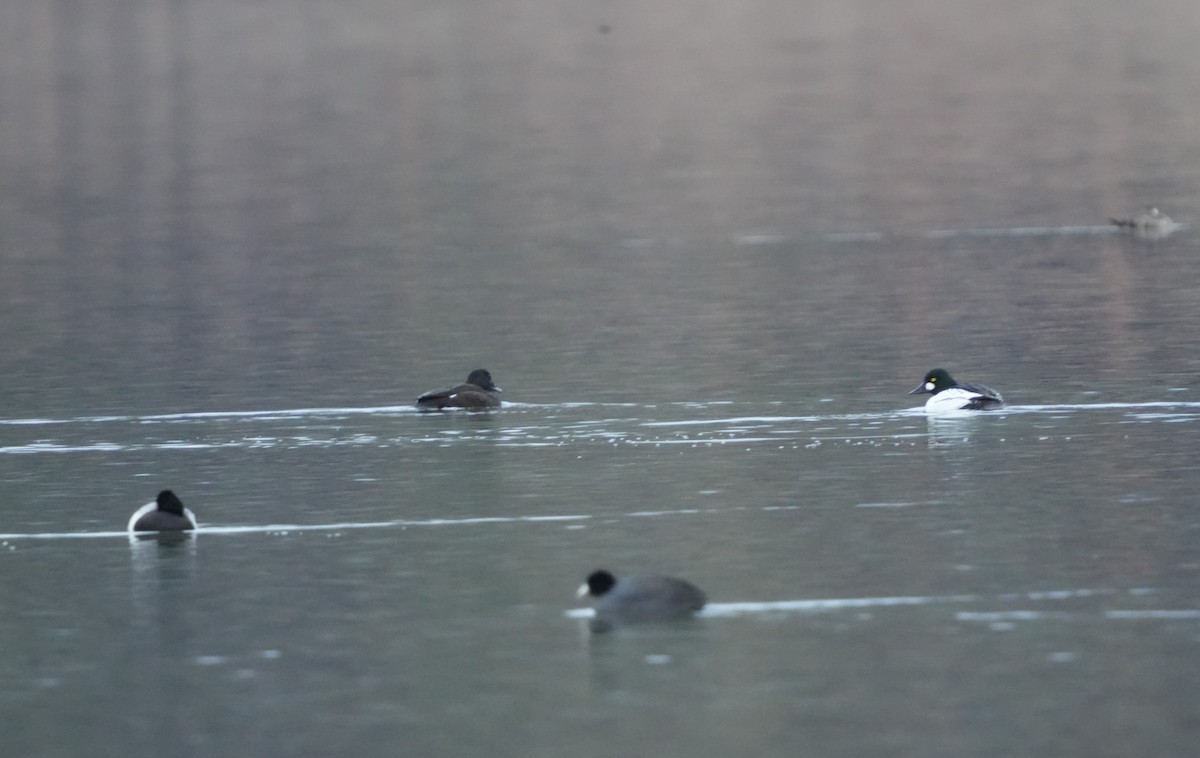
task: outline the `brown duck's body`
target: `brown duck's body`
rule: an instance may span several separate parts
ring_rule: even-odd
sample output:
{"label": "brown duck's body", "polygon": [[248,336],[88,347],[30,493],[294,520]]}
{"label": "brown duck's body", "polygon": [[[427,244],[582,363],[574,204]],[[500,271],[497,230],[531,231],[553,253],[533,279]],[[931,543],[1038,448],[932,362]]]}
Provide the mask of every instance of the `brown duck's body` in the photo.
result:
{"label": "brown duck's body", "polygon": [[429,391],[418,397],[416,404],[419,409],[428,410],[440,410],[448,408],[460,408],[474,410],[496,408],[502,405],[498,395],[502,390],[495,385],[489,372],[485,369],[475,369],[468,377],[466,382],[452,387]]}

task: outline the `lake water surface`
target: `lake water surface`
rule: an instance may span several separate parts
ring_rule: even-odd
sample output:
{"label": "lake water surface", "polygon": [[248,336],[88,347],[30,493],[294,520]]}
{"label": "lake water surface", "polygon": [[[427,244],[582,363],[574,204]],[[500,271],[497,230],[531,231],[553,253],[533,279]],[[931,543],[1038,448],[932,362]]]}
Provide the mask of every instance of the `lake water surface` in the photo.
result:
{"label": "lake water surface", "polygon": [[[1200,5],[1157,0],[1135,15],[1124,3],[854,2],[637,3],[177,2],[110,0],[0,5],[0,365],[6,388],[0,426],[0,756],[455,755],[1190,756],[1200,736],[1200,383],[1200,215]],[[694,622],[592,634],[573,590],[594,568],[683,575],[707,590],[711,604]],[[1010,407],[994,414],[931,420],[908,391],[934,366],[1003,390]],[[493,413],[416,413],[412,400],[481,366],[491,369],[507,402]],[[203,528],[181,541],[132,540],[122,530],[131,511],[170,487],[196,512]],[[1106,222],[1153,203],[1186,226],[1163,240],[1116,233]]]}

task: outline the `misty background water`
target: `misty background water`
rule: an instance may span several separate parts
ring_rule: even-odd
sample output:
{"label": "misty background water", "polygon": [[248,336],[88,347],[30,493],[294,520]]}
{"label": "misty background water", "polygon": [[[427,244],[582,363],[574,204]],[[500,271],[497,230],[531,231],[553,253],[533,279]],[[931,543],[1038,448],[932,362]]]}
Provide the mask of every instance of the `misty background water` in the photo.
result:
{"label": "misty background water", "polygon": [[[1128,3],[851,2],[575,3],[65,1],[0,4],[0,306],[5,399],[0,415],[0,753],[7,755],[566,755],[1190,755],[1200,731],[1195,663],[1200,634],[1197,393],[1200,245],[1192,228],[1154,242],[1108,231],[1107,219],[1151,204],[1189,225],[1200,202],[1200,6],[1180,0]],[[571,593],[597,567],[682,574],[707,590],[713,606],[693,624],[589,636]],[[932,423],[906,393],[930,367],[1003,390],[1009,412]],[[481,365],[493,371],[507,405],[493,414],[416,414],[412,399]],[[183,543],[131,542],[120,533],[130,512],[170,486],[206,527]]]}

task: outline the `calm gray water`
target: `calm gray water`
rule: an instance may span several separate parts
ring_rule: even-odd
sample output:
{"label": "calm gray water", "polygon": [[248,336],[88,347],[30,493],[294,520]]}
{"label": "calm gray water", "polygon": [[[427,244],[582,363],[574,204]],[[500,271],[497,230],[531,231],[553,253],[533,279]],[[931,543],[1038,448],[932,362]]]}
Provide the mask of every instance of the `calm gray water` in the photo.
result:
{"label": "calm gray water", "polygon": [[[0,756],[453,755],[1189,756],[1200,738],[1200,382],[1200,215],[1200,7],[1191,1],[994,3],[987,0],[511,3],[100,0],[0,4],[0,376]],[[599,568],[684,575],[707,590],[712,604],[694,623],[591,635],[573,593],[586,573]],[[945,366],[962,379],[996,385],[1011,402],[1004,413],[934,422],[907,393],[930,367]],[[412,399],[481,365],[492,370],[507,403],[493,414],[416,414]],[[203,529],[183,542],[132,541],[121,531],[131,511],[169,486],[198,514]],[[1157,242],[1111,232],[1106,219],[1154,204],[1188,227]]]}

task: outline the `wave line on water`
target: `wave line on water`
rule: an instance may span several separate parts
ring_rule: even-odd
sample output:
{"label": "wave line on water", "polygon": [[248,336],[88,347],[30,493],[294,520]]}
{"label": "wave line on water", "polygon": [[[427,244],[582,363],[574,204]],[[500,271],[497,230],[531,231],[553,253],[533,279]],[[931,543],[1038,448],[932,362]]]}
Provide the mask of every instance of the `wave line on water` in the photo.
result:
{"label": "wave line on water", "polygon": [[357,529],[449,526],[514,523],[573,522],[592,519],[592,515],[572,515],[521,516],[507,517],[471,517],[456,519],[441,518],[431,519],[403,519],[374,522],[349,522],[309,525],[285,524],[207,527],[197,530],[197,533],[220,534],[269,533],[318,531],[336,531]]}
{"label": "wave line on water", "polygon": [[978,601],[978,595],[967,595],[933,596],[906,596],[794,600],[782,601],[713,603],[706,605],[701,615],[715,617],[723,617],[750,614],[780,612],[823,612],[849,609],[879,607],[916,606],[943,603],[959,603]]}
{"label": "wave line on water", "polygon": [[[406,405],[323,407],[314,407],[289,409],[193,411],[153,414],[120,414],[93,416],[81,416],[58,419],[50,418],[0,419],[0,425],[23,426],[126,422],[146,423],[180,421],[197,421],[231,419],[260,419],[271,420],[281,418],[330,417],[350,415],[407,415],[420,416],[433,415],[406,403]],[[620,407],[644,407],[631,403],[606,403],[588,402],[544,404],[519,403],[504,401],[502,408],[507,409],[534,408]]]}
{"label": "wave line on water", "polygon": [[[1113,235],[1121,233],[1121,229],[1111,224],[1103,224],[1013,227],[984,227],[949,229],[934,229],[915,232],[870,230],[831,232],[816,235],[817,238],[829,243],[861,243],[914,238],[936,240],[967,238],[1012,238]],[[766,231],[748,231],[733,235],[731,239],[733,244],[740,247],[775,247],[793,243],[805,238]],[[1178,224],[1171,232],[1187,229],[1187,224]]]}
{"label": "wave line on water", "polygon": [[922,237],[928,239],[950,239],[966,237],[973,238],[1008,237],[1031,237],[1114,234],[1119,231],[1112,224],[1106,225],[1025,227],[989,228],[937,229],[922,233]]}
{"label": "wave line on water", "polygon": [[[508,523],[578,522],[593,519],[590,514],[499,517],[468,517],[456,519],[443,518],[425,519],[402,519],[368,522],[347,522],[312,524],[235,525],[217,526],[201,524],[189,533],[193,535],[270,534],[293,532],[328,531],[340,531],[364,529],[451,526]],[[53,532],[0,534],[0,540],[102,538],[123,537],[132,534],[127,531],[98,531],[94,532]],[[153,537],[153,532],[135,533]]]}
{"label": "wave line on water", "polygon": [[[835,611],[870,608],[904,607],[985,602],[1046,601],[1086,598],[1123,594],[1120,590],[1082,588],[1078,589],[1027,592],[996,595],[969,594],[917,596],[891,596],[848,598],[826,598],[773,601],[752,601],[708,603],[698,615],[702,617],[729,617],[786,612],[799,613],[825,613]],[[965,620],[990,620],[1001,615],[1011,618],[1031,618],[1041,612],[1020,610],[991,612],[961,612],[955,615]],[[565,611],[565,615],[572,618],[590,618],[595,615],[592,608],[576,608]],[[1145,588],[1126,590],[1124,594],[1143,595],[1153,591]],[[1178,618],[1192,618],[1192,616],[1168,616]]]}
{"label": "wave line on water", "polygon": [[[86,416],[59,419],[51,418],[0,419],[0,426],[43,426],[124,422],[144,424],[245,419],[270,421],[284,419],[324,418],[328,419],[354,415],[359,416],[385,415],[428,416],[409,404],[365,407],[315,407],[291,409],[194,411],[162,414]],[[656,421],[627,420],[647,428],[728,425],[774,425],[782,423],[815,423],[841,421],[886,421],[926,415],[923,407],[915,406],[870,412],[790,415],[754,415]],[[1012,405],[986,415],[992,417],[1023,413],[1118,410],[1136,411],[1151,410],[1185,410],[1200,411],[1200,402],[1176,401],[1146,401],[1142,402],[1113,402]],[[577,409],[587,407],[656,409],[680,406],[700,408],[726,407],[735,404],[727,400],[707,402],[621,403],[567,402],[550,404],[504,403],[504,409]],[[597,425],[606,421],[619,422],[623,419],[592,420],[571,422]],[[768,402],[764,405],[782,405],[782,402]],[[31,445],[26,452],[34,452]]]}
{"label": "wave line on water", "polygon": [[1105,618],[1117,620],[1196,620],[1200,619],[1200,609],[1153,609],[1149,610],[1111,610],[1104,613]]}
{"label": "wave line on water", "polygon": [[[282,524],[214,525],[201,523],[191,533],[197,535],[217,535],[370,529],[418,527],[463,526],[486,524],[580,522],[592,520],[632,519],[700,515],[716,515],[751,510],[745,506],[637,510],[606,514],[560,514],[497,516],[472,516],[456,518],[400,519],[360,522],[343,522],[308,524]],[[0,534],[0,540],[102,538],[124,536],[130,533],[124,531],[96,531],[92,532],[49,532]],[[759,510],[766,512],[794,508],[791,506],[762,506]]]}

